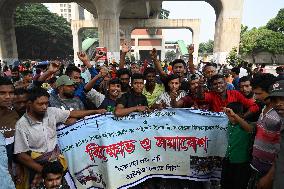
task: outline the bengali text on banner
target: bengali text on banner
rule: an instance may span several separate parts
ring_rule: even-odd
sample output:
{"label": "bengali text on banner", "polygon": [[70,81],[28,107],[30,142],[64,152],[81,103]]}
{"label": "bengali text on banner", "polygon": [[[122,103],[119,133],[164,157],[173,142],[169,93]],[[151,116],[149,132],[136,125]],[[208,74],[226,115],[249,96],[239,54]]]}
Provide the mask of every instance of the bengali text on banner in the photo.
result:
{"label": "bengali text on banner", "polygon": [[227,143],[227,137],[226,133],[228,120],[226,116],[222,113],[216,113],[190,109],[166,109],[161,111],[157,111],[145,114],[135,113],[125,117],[116,117],[111,114],[99,115],[88,117],[77,122],[73,125],[58,130],[58,137],[60,148],[68,161],[69,171],[77,188],[106,188],[110,189],[119,188],[128,188],[138,184],[151,177],[177,178],[195,180],[202,180],[219,179],[221,171],[221,161],[225,154]]}

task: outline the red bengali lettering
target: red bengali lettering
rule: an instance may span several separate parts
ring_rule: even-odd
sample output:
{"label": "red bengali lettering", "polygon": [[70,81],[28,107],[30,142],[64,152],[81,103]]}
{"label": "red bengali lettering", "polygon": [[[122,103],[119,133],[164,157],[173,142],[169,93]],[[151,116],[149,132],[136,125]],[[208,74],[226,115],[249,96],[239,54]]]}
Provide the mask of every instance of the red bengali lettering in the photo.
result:
{"label": "red bengali lettering", "polygon": [[86,150],[85,153],[86,151],[89,155],[92,161],[93,159],[94,161],[94,157],[96,157],[105,161],[107,161],[107,159],[104,155],[104,150],[103,146],[100,146],[94,143],[91,143],[86,146]]}
{"label": "red bengali lettering", "polygon": [[140,141],[140,143],[141,147],[147,151],[149,151],[151,148],[151,140],[148,138],[143,139],[145,140]]}
{"label": "red bengali lettering", "polygon": [[187,151],[189,146],[190,147],[196,152],[197,151],[197,147],[204,147],[205,152],[207,152],[208,143],[208,139],[206,136],[202,138],[192,137],[181,137],[178,136],[174,137],[154,137],[157,141],[156,140],[156,145],[165,149],[166,152],[167,146],[169,149],[173,149],[176,151],[182,151],[180,150]]}
{"label": "red bengali lettering", "polygon": [[133,153],[135,149],[135,144],[133,144],[137,141],[133,140],[129,140],[127,141],[121,141],[115,144],[113,144],[106,146],[100,146],[94,143],[91,143],[86,146],[86,148],[85,153],[86,151],[89,155],[91,160],[94,160],[95,157],[101,159],[105,161],[107,161],[107,157],[103,154],[105,153],[111,157],[118,158],[118,154],[121,154],[123,158],[124,156],[125,158],[125,151],[129,154]]}

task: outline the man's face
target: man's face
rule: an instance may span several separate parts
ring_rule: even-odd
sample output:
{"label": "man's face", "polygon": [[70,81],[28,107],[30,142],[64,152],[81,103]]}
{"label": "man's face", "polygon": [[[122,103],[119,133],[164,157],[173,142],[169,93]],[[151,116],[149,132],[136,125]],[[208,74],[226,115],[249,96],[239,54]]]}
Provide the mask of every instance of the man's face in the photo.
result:
{"label": "man's face", "polygon": [[42,116],[46,113],[49,103],[49,98],[46,96],[42,96],[38,98],[33,102],[28,102],[30,110],[37,114]]}
{"label": "man's face", "polygon": [[119,78],[122,84],[122,86],[128,86],[130,81],[130,76],[128,74],[124,74],[119,77],[121,78]]}
{"label": "man's face", "polygon": [[14,97],[14,89],[13,85],[0,85],[0,107],[9,108],[13,107],[12,106],[12,102]]}
{"label": "man's face", "polygon": [[239,83],[240,91],[243,95],[247,97],[248,96],[252,93],[252,87],[250,83],[250,81],[244,81],[246,82],[241,82]]}
{"label": "man's face", "polygon": [[146,79],[146,83],[150,85],[151,85],[155,84],[156,80],[156,76],[155,73],[148,73],[145,78]]}
{"label": "man's face", "polygon": [[132,74],[136,73],[140,73],[140,69],[138,65],[136,64],[132,64],[131,67],[131,72]]}
{"label": "man's face", "polygon": [[224,79],[223,78],[219,78],[219,79],[214,80],[212,84],[212,87],[213,91],[214,91],[219,94],[221,94],[226,91],[226,83]]}
{"label": "man's face", "polygon": [[23,78],[24,81],[27,82],[31,82],[32,80],[32,74],[28,73],[30,74],[25,75]]}
{"label": "man's face", "polygon": [[237,75],[236,73],[231,71],[230,73],[233,78]]}
{"label": "man's face", "polygon": [[276,97],[272,97],[271,100],[273,107],[279,115],[280,117],[284,118],[284,96],[280,96]]}
{"label": "man's face", "polygon": [[185,73],[185,68],[183,64],[181,63],[176,63],[173,67],[173,73],[179,76],[179,77],[183,77]]}
{"label": "man's face", "polygon": [[74,97],[74,93],[75,89],[74,85],[65,85],[63,86],[62,87],[63,91],[63,95],[67,98],[71,98],[70,99]]}
{"label": "man's face", "polygon": [[15,95],[13,102],[13,106],[17,112],[22,113],[20,114],[24,114],[26,111],[26,107],[28,99],[28,94],[24,94],[20,95]]}
{"label": "man's face", "polygon": [[46,188],[47,189],[58,189],[60,187],[62,180],[62,176],[63,175],[59,174],[48,173],[46,178],[44,180],[44,184]]}
{"label": "man's face", "polygon": [[20,79],[19,74],[19,72],[17,71],[13,72],[11,72],[11,77],[14,82],[19,80]]}
{"label": "man's face", "polygon": [[216,68],[213,66],[209,66],[205,68],[204,73],[204,77],[208,79],[209,79],[213,76],[217,74]]}
{"label": "man's face", "polygon": [[141,94],[143,90],[144,86],[144,80],[142,79],[134,79],[132,82],[132,86],[135,93]]}
{"label": "man's face", "polygon": [[195,79],[193,80],[192,80],[189,82],[190,86],[190,91],[194,93],[195,91],[196,93],[199,85],[199,79]]}
{"label": "man's face", "polygon": [[170,80],[168,84],[169,87],[171,92],[177,92],[178,91],[180,86],[180,82],[179,78],[171,80]]}
{"label": "man's face", "polygon": [[121,95],[121,85],[119,84],[110,84],[109,87],[109,92],[110,96],[117,98],[118,97]]}
{"label": "man's face", "polygon": [[86,71],[86,67],[85,66],[81,66],[81,68],[80,66],[81,72],[85,72]]}
{"label": "man's face", "polygon": [[266,100],[269,95],[270,94],[260,88],[259,87],[254,89],[253,90],[255,98],[255,100],[257,100],[261,102],[265,102],[265,98]]}
{"label": "man's face", "polygon": [[78,72],[73,71],[70,76],[70,80],[71,79],[76,83],[80,83],[81,81],[80,77],[81,77],[80,73]]}

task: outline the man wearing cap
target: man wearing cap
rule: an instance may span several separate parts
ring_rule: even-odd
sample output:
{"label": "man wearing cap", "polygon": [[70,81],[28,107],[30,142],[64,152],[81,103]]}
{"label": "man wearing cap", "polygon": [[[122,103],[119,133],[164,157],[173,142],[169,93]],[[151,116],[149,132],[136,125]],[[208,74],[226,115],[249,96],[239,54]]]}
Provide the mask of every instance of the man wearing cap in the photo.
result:
{"label": "man wearing cap", "polygon": [[51,95],[49,99],[49,103],[50,107],[56,107],[65,110],[85,110],[84,105],[80,99],[75,97],[74,96],[75,87],[74,86],[75,82],[72,80],[66,75],[61,75],[56,81],[56,86],[58,94],[54,95]]}
{"label": "man wearing cap", "polygon": [[281,134],[280,152],[278,153],[278,157],[275,164],[275,170],[273,188],[276,189],[282,189],[284,185],[284,179],[283,181],[284,175],[284,123],[284,80],[281,80],[272,85],[269,97],[270,97],[273,107],[276,111],[280,117],[282,121]]}

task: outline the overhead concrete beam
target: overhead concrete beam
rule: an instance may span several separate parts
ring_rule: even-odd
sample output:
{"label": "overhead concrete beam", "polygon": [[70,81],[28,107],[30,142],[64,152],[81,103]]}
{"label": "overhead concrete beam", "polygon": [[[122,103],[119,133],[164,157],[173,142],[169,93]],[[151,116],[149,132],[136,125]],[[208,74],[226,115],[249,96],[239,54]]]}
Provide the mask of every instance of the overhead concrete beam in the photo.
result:
{"label": "overhead concrete beam", "polygon": [[[191,30],[193,33],[193,29],[199,29],[200,27],[200,20],[198,19],[120,19],[120,24],[123,25],[128,25],[128,27],[130,27],[134,29],[143,28],[155,28],[168,29],[172,29],[185,28]],[[98,26],[98,20],[94,19],[95,20],[72,20],[71,23],[71,28],[75,28],[79,29],[84,28],[97,28]]]}
{"label": "overhead concrete beam", "polygon": [[[196,62],[198,55],[199,40],[200,26],[200,20],[198,19],[120,19],[119,21],[120,27],[124,32],[125,37],[129,40],[131,33],[132,30],[140,28],[147,28],[154,29],[152,28],[158,29],[156,28],[165,29],[171,29],[184,28],[189,29],[192,33],[192,37],[193,43],[195,46],[195,50],[194,54],[195,62]],[[95,20],[73,20],[71,23],[71,28],[73,33],[76,34],[76,32],[83,29],[84,28],[95,28],[99,27],[99,24],[97,19],[93,19]],[[109,37],[108,40],[115,40],[120,41],[120,38]],[[72,38],[77,41],[75,41],[76,44],[77,42],[78,37],[76,36]],[[119,48],[118,50],[114,52],[119,52]],[[79,45],[73,45],[77,47]]]}

